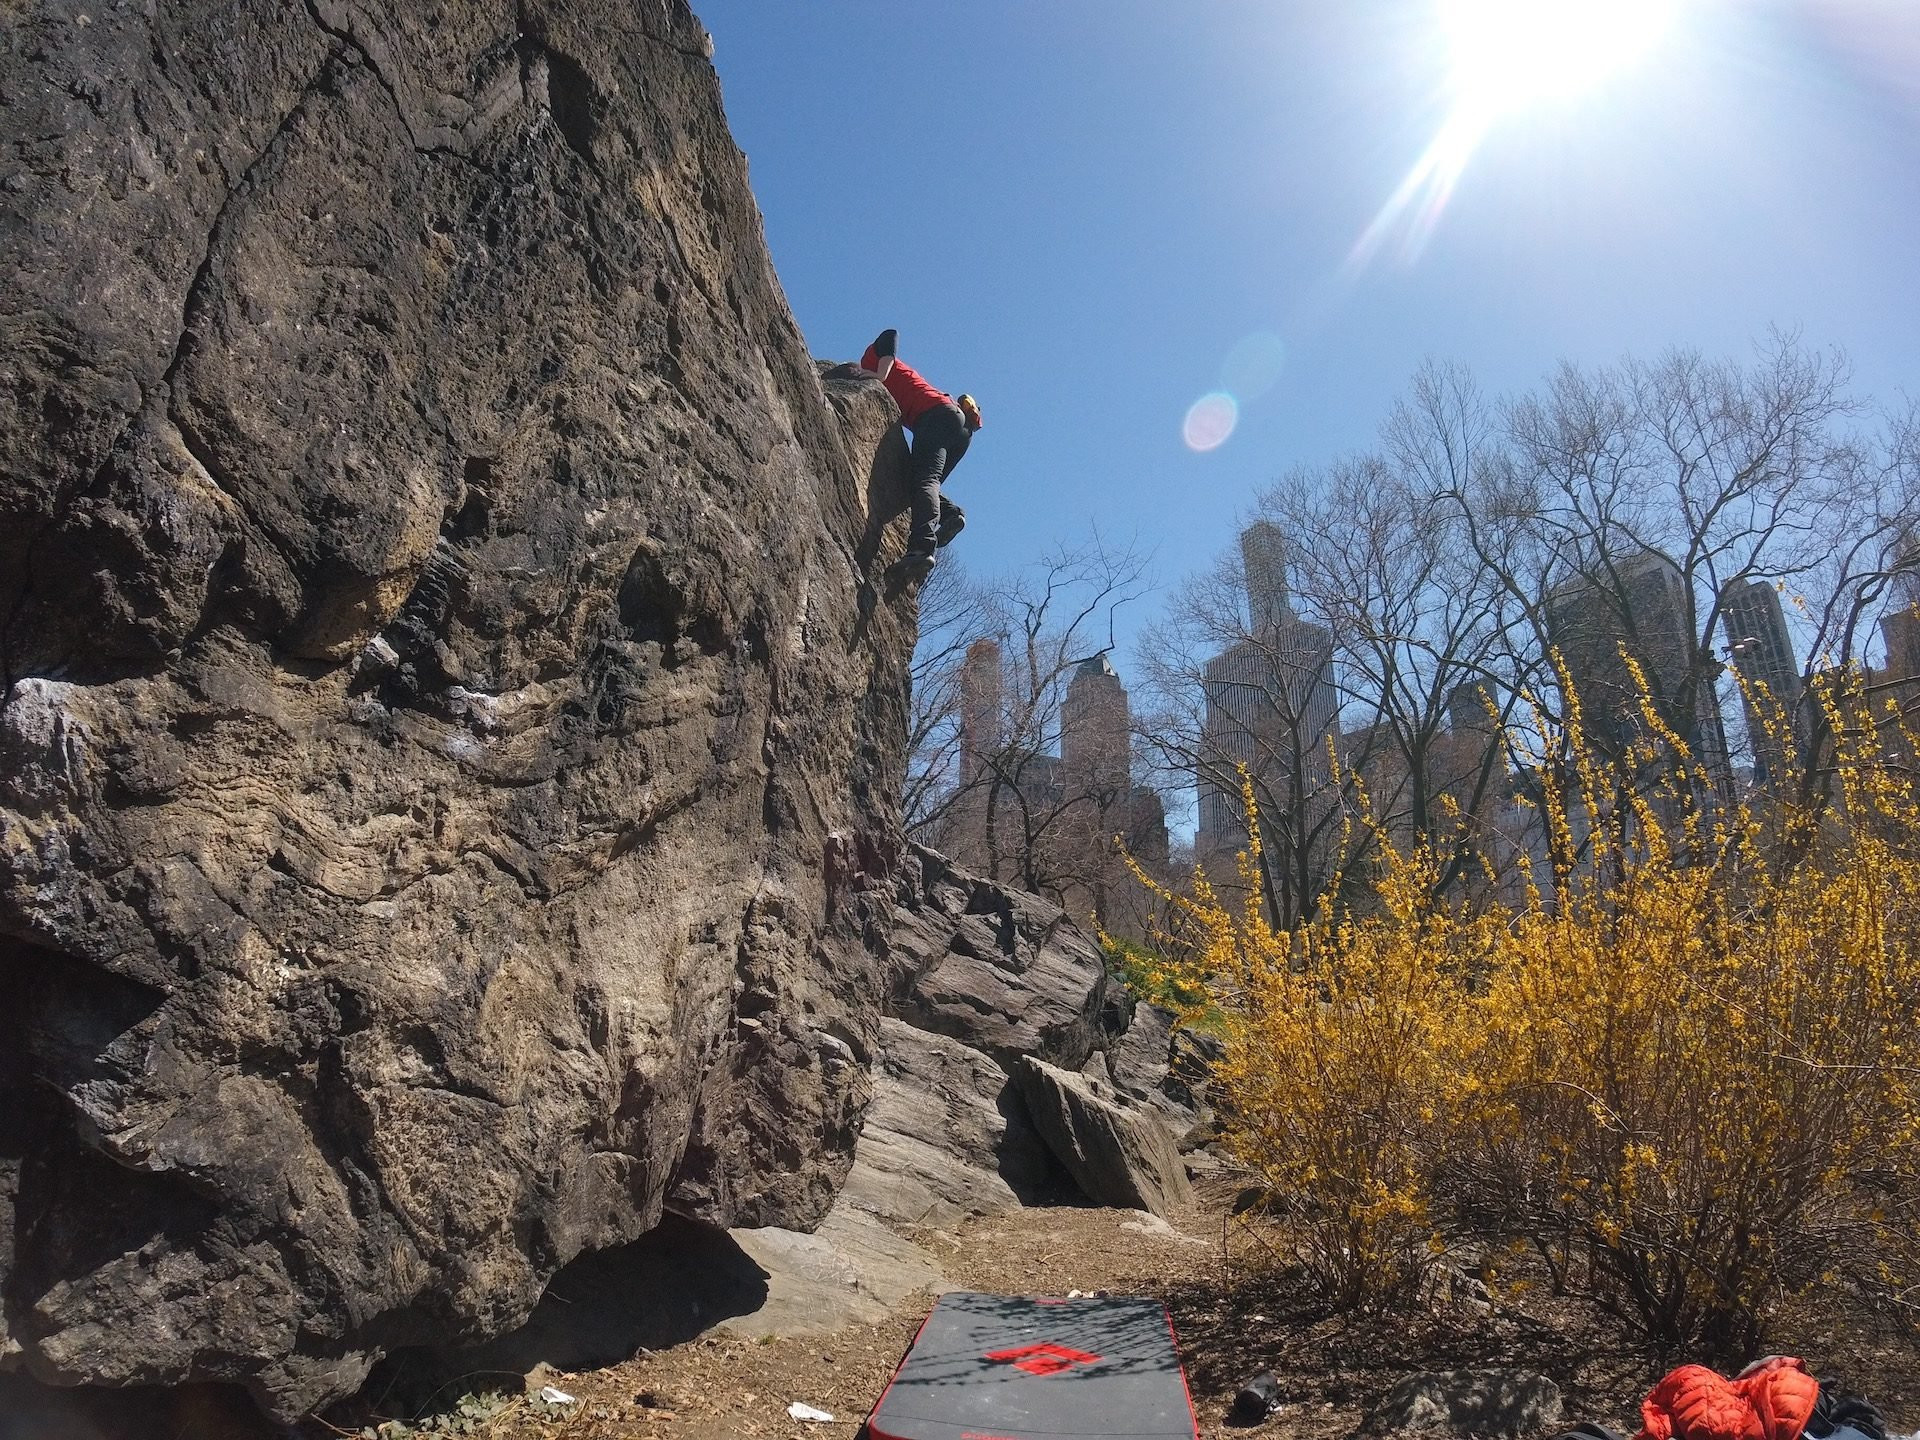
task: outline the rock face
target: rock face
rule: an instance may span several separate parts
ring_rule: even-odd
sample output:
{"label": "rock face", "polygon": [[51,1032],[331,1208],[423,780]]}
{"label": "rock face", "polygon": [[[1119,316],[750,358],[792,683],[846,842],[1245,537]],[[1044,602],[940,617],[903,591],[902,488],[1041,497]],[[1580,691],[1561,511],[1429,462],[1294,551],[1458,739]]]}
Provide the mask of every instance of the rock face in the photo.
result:
{"label": "rock face", "polygon": [[840,1202],[897,1225],[946,1227],[964,1217],[1006,1210],[1043,1191],[1054,1171],[1048,1154],[1002,1068],[987,1055],[948,1037],[930,1034],[888,1017],[880,1022],[879,1055],[874,1068],[874,1095]]}
{"label": "rock face", "polygon": [[887,1019],[882,1019],[872,1105],[839,1203],[897,1227],[946,1227],[959,1219],[1079,1191],[1097,1202],[1166,1213],[1191,1197],[1175,1140],[1207,1113],[1197,1069],[1183,1080],[1173,1065],[1190,1036],[1171,1011],[1131,1003],[1107,970],[1096,942],[1048,901],[972,876],[938,853],[913,843],[902,857],[888,893],[861,896],[864,922],[885,955]]}
{"label": "rock face", "polygon": [[1103,1041],[1102,1014],[1115,993],[1098,946],[1057,907],[1037,896],[1007,889],[956,868],[943,855],[916,845],[902,864],[888,937],[888,1011],[918,1029],[955,1038],[993,1057],[1005,1069],[1029,1054],[1076,1070]]}
{"label": "rock face", "polygon": [[673,1210],[714,1224],[816,1224],[852,1158],[885,979],[853,898],[891,861],[912,606],[872,591],[901,452],[877,386],[822,384],[779,292],[698,23],[678,0],[164,0],[152,5],[19,0],[0,34],[0,680],[0,1359],[56,1384],[239,1383],[281,1418],[351,1390],[384,1349],[479,1340],[523,1321],[552,1273],[578,1253],[631,1240]]}
{"label": "rock face", "polygon": [[[910,844],[884,886],[866,885],[846,900],[885,961],[887,1014],[880,1020],[870,1105],[844,1187],[826,1220],[813,1235],[779,1229],[735,1230],[734,1238],[768,1274],[768,1303],[757,1313],[726,1321],[728,1329],[751,1335],[812,1333],[846,1323],[874,1321],[915,1289],[938,1289],[944,1246],[915,1243],[966,1218],[1086,1194],[1098,1202],[1169,1210],[1190,1193],[1169,1120],[1185,1130],[1194,1118],[1162,1089],[1173,1050],[1170,1013],[1132,1006],[1108,973],[1096,944],[1051,903],[969,875],[935,852]],[[1020,1073],[1029,1066],[1082,1087],[1069,1102],[1050,1086],[1040,1092],[1047,1119],[1039,1125]],[[1107,1070],[1109,1052],[1146,1101],[1116,1091]],[[1028,1050],[1101,1076],[1092,1082],[1032,1060]],[[1131,1222],[1178,1233],[1151,1215]],[[1097,1083],[1105,1100],[1080,1093]]]}
{"label": "rock face", "polygon": [[966,1215],[991,1213],[1055,1193],[1066,1177],[1031,1120],[1009,1073],[1022,1054],[1035,1053],[1078,1066],[1104,1041],[1103,1020],[1120,998],[1095,943],[1058,909],[1039,897],[1010,891],[962,871],[938,853],[913,843],[902,856],[886,890],[860,897],[864,925],[885,957],[885,1006],[874,1073],[874,1096],[840,1204],[896,1227],[946,1227]]}
{"label": "rock face", "polygon": [[1130,1111],[1117,1103],[1110,1089],[1094,1080],[1026,1057],[1015,1067],[1014,1078],[1037,1130],[1084,1193],[1098,1204],[1145,1210],[1161,1217],[1191,1202],[1192,1194],[1184,1166],[1165,1124],[1150,1110]]}

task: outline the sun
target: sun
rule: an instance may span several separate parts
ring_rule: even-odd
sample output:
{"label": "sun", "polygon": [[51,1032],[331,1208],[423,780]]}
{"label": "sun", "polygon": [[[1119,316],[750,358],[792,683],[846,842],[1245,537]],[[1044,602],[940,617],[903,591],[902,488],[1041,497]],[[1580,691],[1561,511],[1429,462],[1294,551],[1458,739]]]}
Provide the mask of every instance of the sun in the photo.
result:
{"label": "sun", "polygon": [[1626,70],[1653,50],[1673,24],[1677,0],[1441,0],[1440,13],[1449,46],[1454,100],[1460,111],[1488,121],[1549,102],[1573,99],[1590,92]]}
{"label": "sun", "polygon": [[1528,111],[1580,101],[1643,62],[1666,38],[1686,0],[1433,0],[1447,54],[1444,120],[1431,143],[1357,241],[1347,260],[1346,273],[1357,274],[1397,237],[1402,262],[1412,263],[1431,237],[1473,155],[1496,128]]}

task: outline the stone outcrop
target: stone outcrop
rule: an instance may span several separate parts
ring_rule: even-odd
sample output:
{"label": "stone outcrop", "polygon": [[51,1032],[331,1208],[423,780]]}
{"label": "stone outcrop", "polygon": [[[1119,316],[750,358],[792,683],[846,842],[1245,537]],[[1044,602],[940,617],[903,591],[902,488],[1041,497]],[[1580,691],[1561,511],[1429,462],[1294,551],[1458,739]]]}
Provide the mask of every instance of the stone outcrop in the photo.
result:
{"label": "stone outcrop", "polygon": [[1097,944],[1056,906],[1035,895],[1009,889],[961,870],[938,852],[914,845],[902,863],[888,935],[888,1011],[916,1028],[960,1040],[1009,1068],[1022,1056],[1033,1055],[1076,1070],[1105,1039],[1103,1014],[1118,997]]}
{"label": "stone outcrop", "polygon": [[882,1020],[874,1076],[874,1095],[840,1202],[897,1225],[945,1228],[965,1216],[995,1213],[1045,1193],[1057,1170],[1044,1143],[1035,1132],[1005,1070],[989,1056],[948,1037],[930,1034],[891,1017]]}
{"label": "stone outcrop", "polygon": [[[1190,1195],[1174,1138],[1194,1117],[1165,1090],[1178,1036],[1171,1013],[1133,1006],[1107,971],[1096,943],[1047,900],[1002,887],[961,870],[935,851],[909,844],[886,885],[864,885],[845,901],[885,959],[887,1014],[881,1021],[872,1071],[874,1093],[845,1184],[827,1219],[813,1235],[777,1229],[735,1230],[735,1240],[768,1272],[768,1301],[761,1311],[726,1322],[742,1334],[805,1334],[853,1321],[872,1321],[915,1289],[938,1289],[945,1246],[927,1232],[947,1232],[964,1218],[1085,1195],[1103,1203],[1171,1211]],[[1045,1089],[1046,1123],[1038,1126],[1019,1071],[1034,1062],[1023,1047],[1099,1076],[1092,1082],[1044,1065],[1044,1073],[1100,1090],[1105,1099],[1067,1102]],[[1135,1093],[1120,1092],[1106,1072],[1110,1056]],[[1171,1228],[1150,1214],[1134,1222]]]}
{"label": "stone outcrop", "polygon": [[[1055,905],[976,877],[922,846],[909,845],[889,894],[867,897],[867,919],[886,958],[888,1016],[881,1024],[875,1094],[840,1203],[897,1226],[944,1228],[959,1219],[1077,1190],[1100,1203],[1165,1211],[1184,1203],[1190,1194],[1175,1140],[1207,1112],[1195,1081],[1176,1072],[1188,1035],[1171,1011],[1132,1003],[1107,970],[1097,944]],[[1076,1087],[1070,1099],[1050,1080],[1034,1081],[1021,1070],[1037,1062],[1043,1076],[1067,1076]]]}
{"label": "stone outcrop", "polygon": [[[22,0],[0,33],[0,679],[0,1361],[55,1384],[239,1383],[283,1419],[353,1389],[383,1350],[478,1341],[524,1321],[549,1276],[580,1252],[631,1242],[671,1209],[714,1225],[817,1224],[851,1161],[888,972],[855,902],[892,860],[912,606],[874,589],[901,450],[877,386],[821,381],[778,289],[699,25],[680,0],[164,0],[147,6]],[[1032,1020],[1069,1064],[1084,1016]],[[990,963],[1005,917],[982,914],[977,947]]]}
{"label": "stone outcrop", "polygon": [[1162,1120],[1149,1109],[1132,1110],[1119,1103],[1110,1088],[1089,1076],[1076,1074],[1028,1057],[1015,1066],[1014,1079],[1037,1130],[1083,1192],[1098,1204],[1145,1210],[1162,1217],[1190,1203],[1193,1195],[1173,1137]]}
{"label": "stone outcrop", "polygon": [[1045,899],[999,886],[960,869],[937,852],[912,843],[901,857],[887,888],[861,897],[863,924],[884,956],[885,1005],[874,1072],[874,1096],[839,1205],[902,1229],[944,1228],[968,1215],[987,1214],[1058,1194],[1068,1178],[1034,1126],[1009,1073],[1022,1054],[1035,1053],[1078,1065],[1097,1052],[1124,1000],[1092,939]]}

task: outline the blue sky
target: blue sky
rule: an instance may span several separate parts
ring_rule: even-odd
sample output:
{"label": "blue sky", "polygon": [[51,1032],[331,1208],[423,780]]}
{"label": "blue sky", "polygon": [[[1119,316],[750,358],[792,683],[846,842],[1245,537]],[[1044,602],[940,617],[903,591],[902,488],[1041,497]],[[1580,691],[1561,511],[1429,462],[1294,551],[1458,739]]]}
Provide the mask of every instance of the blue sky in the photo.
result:
{"label": "blue sky", "polygon": [[[1153,547],[1165,583],[1210,563],[1261,486],[1285,470],[1363,448],[1423,357],[1464,362],[1495,393],[1529,387],[1562,358],[1595,364],[1680,344],[1735,356],[1775,323],[1852,354],[1863,394],[1920,393],[1920,0],[1676,0],[1663,36],[1601,85],[1506,113],[1487,131],[1423,246],[1400,224],[1368,264],[1354,265],[1354,246],[1452,112],[1453,62],[1434,0],[985,0],[936,5],[845,0],[697,0],[785,291],[816,356],[851,359],[883,325],[900,327],[902,356],[944,388],[979,395],[987,424],[949,488],[971,522],[957,548],[977,572],[1015,566],[1092,525]],[[1246,397],[1232,436],[1204,454],[1182,442],[1188,406],[1219,387],[1237,345],[1243,362],[1284,355],[1270,389]]]}

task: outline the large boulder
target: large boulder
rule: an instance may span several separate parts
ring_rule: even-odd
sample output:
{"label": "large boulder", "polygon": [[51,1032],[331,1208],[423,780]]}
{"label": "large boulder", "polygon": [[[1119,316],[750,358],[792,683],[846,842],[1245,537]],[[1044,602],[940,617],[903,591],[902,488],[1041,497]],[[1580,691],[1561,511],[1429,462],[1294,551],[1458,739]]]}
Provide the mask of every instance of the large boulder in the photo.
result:
{"label": "large boulder", "polygon": [[[851,1160],[887,976],[871,946],[870,891],[894,854],[912,604],[868,585],[899,498],[893,407],[875,385],[820,381],[776,283],[700,25],[680,0],[165,0],[147,6],[20,0],[0,34],[0,669],[0,1359],[55,1384],[240,1383],[283,1419],[352,1389],[384,1349],[474,1342],[522,1323],[555,1270],[583,1251],[632,1241],[672,1208],[713,1225],[817,1224]],[[982,915],[989,953],[1012,921]]]}
{"label": "large boulder", "polygon": [[1125,1107],[1097,1080],[1027,1057],[1012,1072],[1036,1128],[1083,1192],[1097,1203],[1167,1215],[1191,1203],[1192,1192],[1171,1132],[1151,1109]]}
{"label": "large boulder", "polygon": [[1042,897],[1006,888],[962,870],[936,852],[915,844],[900,867],[891,927],[884,941],[889,951],[887,1011],[921,1030],[956,1038],[1011,1068],[1022,1056],[1033,1056],[1077,1070],[1104,1039],[1101,1016],[1114,989],[1097,943]]}
{"label": "large boulder", "polygon": [[895,1225],[946,1227],[968,1215],[992,1214],[1043,1194],[1057,1172],[1005,1070],[988,1055],[947,1037],[916,1030],[902,1021],[888,1017],[880,1022],[880,1051],[874,1067],[874,1095],[839,1204],[859,1209]]}

